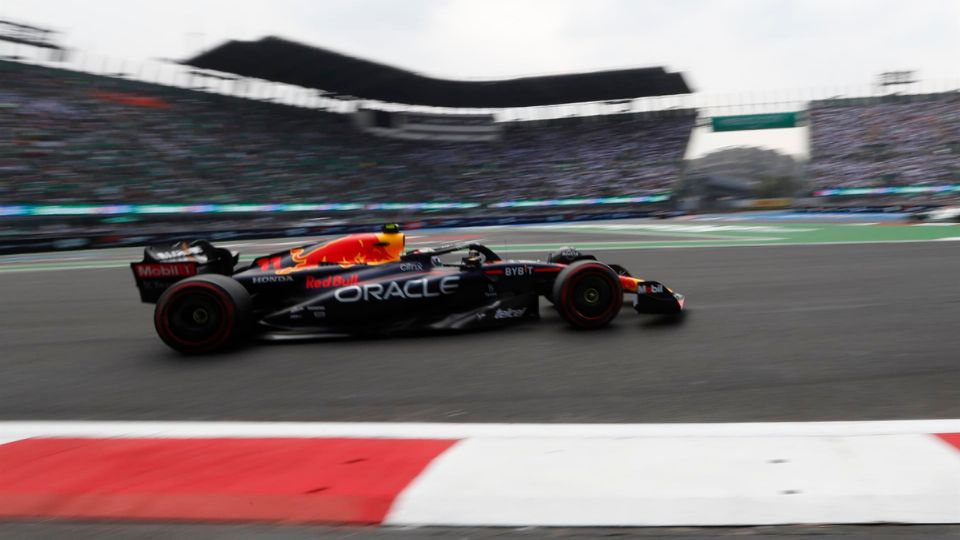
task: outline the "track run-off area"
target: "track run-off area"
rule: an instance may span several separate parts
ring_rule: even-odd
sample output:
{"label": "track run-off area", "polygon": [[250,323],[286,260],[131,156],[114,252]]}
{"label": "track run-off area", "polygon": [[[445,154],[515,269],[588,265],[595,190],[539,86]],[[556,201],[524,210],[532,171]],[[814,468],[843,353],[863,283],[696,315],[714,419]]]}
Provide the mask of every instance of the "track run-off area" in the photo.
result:
{"label": "track run-off area", "polygon": [[[340,339],[299,343],[255,343],[226,355],[186,360],[164,346],[152,330],[152,306],[139,303],[128,264],[141,256],[141,248],[0,256],[0,296],[4,302],[0,332],[0,420],[185,420],[655,423],[865,420],[960,418],[960,281],[960,225],[928,226],[866,222],[829,222],[741,219],[708,216],[700,219],[569,223],[469,229],[407,231],[411,247],[463,240],[480,241],[515,258],[544,258],[547,252],[569,244],[688,295],[689,316],[679,325],[639,316],[627,307],[610,328],[595,332],[571,331],[545,301],[541,305],[542,320],[497,331],[371,340]],[[217,243],[242,252],[242,260],[296,245],[301,239]]]}
{"label": "track run-off area", "polygon": [[[12,473],[0,477],[1,537],[366,538],[572,538],[616,536],[684,538],[817,536],[824,538],[937,538],[959,534],[956,525],[866,526],[835,524],[956,523],[960,404],[960,225],[921,226],[883,221],[817,221],[752,215],[407,231],[409,247],[476,240],[514,258],[541,258],[563,246],[574,246],[686,294],[689,313],[679,324],[637,315],[627,306],[609,328],[591,332],[572,331],[546,301],[541,301],[541,320],[493,331],[383,339],[345,339],[252,344],[224,355],[186,359],[164,346],[152,328],[153,305],[140,304],[128,263],[142,257],[142,247],[0,256],[0,460]],[[312,239],[216,242],[239,252],[244,262]],[[316,527],[315,523],[380,523],[384,528]]]}
{"label": "track run-off area", "polygon": [[[581,250],[597,251],[674,248],[889,243],[940,241],[960,241],[960,224],[932,223],[909,225],[901,223],[868,222],[836,223],[815,222],[811,223],[758,222],[728,217],[706,217],[691,221],[659,221],[597,222],[480,227],[467,230],[417,231],[408,232],[408,238],[412,245],[428,245],[459,240],[484,241],[502,253],[535,253],[557,250],[573,240]],[[139,256],[141,247],[0,256],[0,273],[32,271],[75,269],[100,269],[125,267]],[[265,252],[280,250],[317,240],[322,236],[297,239],[233,241],[216,242],[220,246],[241,251],[241,261],[246,263]]]}

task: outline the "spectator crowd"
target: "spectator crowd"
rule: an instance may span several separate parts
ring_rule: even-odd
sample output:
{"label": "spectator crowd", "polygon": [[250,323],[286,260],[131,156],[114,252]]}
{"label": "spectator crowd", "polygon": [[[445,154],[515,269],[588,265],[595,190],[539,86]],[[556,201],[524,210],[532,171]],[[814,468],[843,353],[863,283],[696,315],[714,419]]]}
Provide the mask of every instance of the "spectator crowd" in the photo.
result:
{"label": "spectator crowd", "polygon": [[409,141],[383,138],[357,131],[346,115],[0,61],[0,204],[224,203],[489,201],[643,195],[671,189],[695,121],[692,112],[641,118],[629,115],[512,123],[505,128],[500,139],[493,142]]}
{"label": "spectator crowd", "polygon": [[850,187],[925,185],[960,183],[960,93],[912,96],[890,96],[857,100],[839,100],[813,103],[810,109],[811,141],[811,160],[807,170],[815,189]]}

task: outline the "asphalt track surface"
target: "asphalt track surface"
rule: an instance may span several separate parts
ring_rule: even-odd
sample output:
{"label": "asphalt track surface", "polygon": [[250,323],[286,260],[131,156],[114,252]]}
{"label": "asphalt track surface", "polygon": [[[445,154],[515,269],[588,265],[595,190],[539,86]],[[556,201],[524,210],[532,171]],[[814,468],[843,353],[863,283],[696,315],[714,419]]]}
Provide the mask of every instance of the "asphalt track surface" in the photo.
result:
{"label": "asphalt track surface", "polygon": [[[544,301],[541,321],[496,331],[440,336],[252,345],[231,354],[187,361],[162,345],[151,326],[152,306],[139,304],[129,268],[0,272],[0,419],[404,421],[512,422],[714,422],[960,418],[960,246],[955,242],[886,243],[600,251],[597,255],[687,294],[690,314],[682,324],[666,324],[625,309],[609,330],[582,333],[568,328]],[[496,232],[500,243],[570,243],[601,238],[596,231],[566,232],[516,228]],[[467,232],[427,233],[418,241],[445,240]],[[132,258],[135,250],[118,250],[103,257]],[[242,249],[252,255],[264,251],[250,245]],[[543,257],[541,250],[512,256]]]}

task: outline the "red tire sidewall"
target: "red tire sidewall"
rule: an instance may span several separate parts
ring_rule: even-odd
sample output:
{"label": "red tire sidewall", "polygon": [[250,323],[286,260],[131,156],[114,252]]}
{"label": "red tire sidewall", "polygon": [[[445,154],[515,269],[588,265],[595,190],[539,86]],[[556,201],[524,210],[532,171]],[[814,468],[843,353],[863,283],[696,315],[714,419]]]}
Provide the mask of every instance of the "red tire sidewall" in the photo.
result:
{"label": "red tire sidewall", "polygon": [[[178,284],[168,290],[155,312],[155,327],[162,340],[177,349],[186,352],[193,352],[200,353],[214,350],[229,342],[233,335],[236,324],[236,306],[226,291],[210,283],[200,281]],[[214,335],[204,340],[197,342],[184,340],[174,334],[169,323],[169,307],[179,298],[190,293],[199,292],[213,297],[221,309],[223,316],[220,326]]]}
{"label": "red tire sidewall", "polygon": [[[623,293],[619,278],[609,267],[599,263],[593,263],[580,266],[567,276],[561,287],[559,300],[556,305],[563,313],[566,319],[577,327],[586,328],[592,328],[604,325],[614,318],[621,308],[623,301]],[[611,302],[607,309],[597,316],[589,317],[579,312],[570,298],[572,291],[580,279],[590,275],[600,276],[610,284],[612,293]]]}

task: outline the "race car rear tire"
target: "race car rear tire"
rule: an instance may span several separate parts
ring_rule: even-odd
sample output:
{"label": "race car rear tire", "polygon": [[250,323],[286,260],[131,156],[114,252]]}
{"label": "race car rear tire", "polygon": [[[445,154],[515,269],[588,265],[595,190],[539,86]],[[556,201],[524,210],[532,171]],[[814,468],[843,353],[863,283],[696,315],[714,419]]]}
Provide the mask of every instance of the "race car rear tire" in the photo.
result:
{"label": "race car rear tire", "polygon": [[618,274],[607,265],[595,261],[583,260],[572,263],[561,271],[553,286],[552,297],[559,313],[566,321],[576,328],[583,329],[593,329],[605,326],[615,318],[621,309],[623,301],[623,291]]}
{"label": "race car rear tire", "polygon": [[250,322],[252,306],[249,294],[238,282],[227,276],[211,274],[206,274],[185,279],[168,288],[159,298],[155,308],[154,321],[157,333],[168,346],[184,354],[202,354],[224,350],[235,344],[245,332]]}

